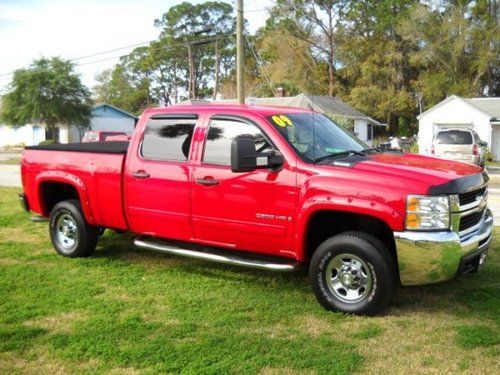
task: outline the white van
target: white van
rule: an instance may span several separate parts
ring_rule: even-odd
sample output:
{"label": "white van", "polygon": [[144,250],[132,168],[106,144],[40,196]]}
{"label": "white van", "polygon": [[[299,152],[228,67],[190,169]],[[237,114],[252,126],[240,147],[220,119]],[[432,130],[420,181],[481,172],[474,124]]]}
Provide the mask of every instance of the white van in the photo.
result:
{"label": "white van", "polygon": [[434,137],[431,150],[431,153],[437,157],[449,159],[477,165],[484,166],[486,149],[487,143],[480,140],[480,139],[476,132],[471,129],[455,128],[447,128],[438,130]]}

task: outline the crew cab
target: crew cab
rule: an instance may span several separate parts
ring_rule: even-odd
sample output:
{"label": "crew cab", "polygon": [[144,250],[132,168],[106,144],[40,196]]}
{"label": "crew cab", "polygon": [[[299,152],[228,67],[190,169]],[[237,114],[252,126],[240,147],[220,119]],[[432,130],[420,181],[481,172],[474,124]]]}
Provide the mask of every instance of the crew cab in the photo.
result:
{"label": "crew cab", "polygon": [[459,274],[477,271],[484,262],[492,235],[493,219],[487,204],[488,173],[477,166],[429,157],[370,149],[322,114],[295,108],[212,104],[175,106],[146,110],[141,117],[130,142],[102,142],[26,147],[22,160],[22,180],[24,192],[19,198],[26,209],[49,219],[49,234],[56,251],[63,256],[78,257],[91,255],[103,230],[107,228],[135,233],[137,247],[223,263],[276,271],[291,271],[307,266],[312,290],[325,309],[360,314],[376,314],[388,304],[397,286],[425,284],[448,280]]}

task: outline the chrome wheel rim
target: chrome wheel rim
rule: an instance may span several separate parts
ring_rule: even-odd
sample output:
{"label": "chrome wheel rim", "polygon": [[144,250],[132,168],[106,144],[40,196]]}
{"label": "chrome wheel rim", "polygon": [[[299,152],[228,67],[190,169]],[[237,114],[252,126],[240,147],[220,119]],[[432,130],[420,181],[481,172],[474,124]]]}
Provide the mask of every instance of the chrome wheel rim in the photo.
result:
{"label": "chrome wheel rim", "polygon": [[76,243],[78,239],[77,226],[75,220],[68,214],[63,214],[58,217],[55,227],[57,239],[60,244],[64,249],[68,250],[72,248]]}
{"label": "chrome wheel rim", "polygon": [[328,264],[326,270],[326,283],[331,293],[337,298],[343,302],[348,303],[357,303],[367,297],[372,289],[373,283],[373,277],[371,269],[365,261],[354,255],[345,253],[338,255],[331,259]]}

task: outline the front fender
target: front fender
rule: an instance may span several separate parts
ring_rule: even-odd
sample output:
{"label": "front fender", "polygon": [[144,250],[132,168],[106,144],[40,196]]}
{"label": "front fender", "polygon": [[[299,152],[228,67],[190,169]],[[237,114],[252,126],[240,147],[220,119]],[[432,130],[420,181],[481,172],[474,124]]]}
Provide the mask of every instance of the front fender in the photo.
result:
{"label": "front fender", "polygon": [[334,196],[330,194],[325,194],[308,198],[304,201],[298,216],[299,220],[296,241],[296,249],[298,250],[299,260],[305,260],[306,256],[306,252],[304,240],[307,234],[308,226],[313,215],[320,211],[331,211],[358,214],[375,218],[384,222],[392,231],[401,231],[404,227],[404,216],[389,205],[375,200],[352,196]]}
{"label": "front fender", "polygon": [[45,202],[43,200],[41,185],[45,182],[54,182],[67,184],[73,187],[77,191],[86,221],[90,224],[95,224],[94,216],[92,213],[89,197],[88,190],[84,182],[78,177],[70,173],[59,171],[44,171],[37,175],[35,181],[35,186],[40,204],[40,207],[44,215],[47,216],[50,214],[45,206]]}

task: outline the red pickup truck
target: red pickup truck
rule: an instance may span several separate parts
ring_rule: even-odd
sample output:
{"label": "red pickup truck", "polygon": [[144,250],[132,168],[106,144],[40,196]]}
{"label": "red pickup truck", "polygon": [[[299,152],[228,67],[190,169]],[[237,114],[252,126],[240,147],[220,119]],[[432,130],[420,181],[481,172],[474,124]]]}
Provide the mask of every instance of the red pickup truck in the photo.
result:
{"label": "red pickup truck", "polygon": [[130,142],[104,142],[26,147],[22,161],[22,178],[24,193],[19,196],[25,209],[51,219],[48,233],[58,254],[70,257],[89,256],[94,250],[99,236],[105,228],[136,233],[137,247],[224,263],[277,271],[291,271],[308,264],[311,286],[319,302],[327,309],[360,314],[377,314],[390,300],[396,286],[426,284],[450,279],[459,274],[477,271],[484,262],[492,234],[493,220],[487,205],[488,174],[479,167],[435,158],[370,149],[322,114],[295,108],[211,104],[150,109],[143,113]]}

